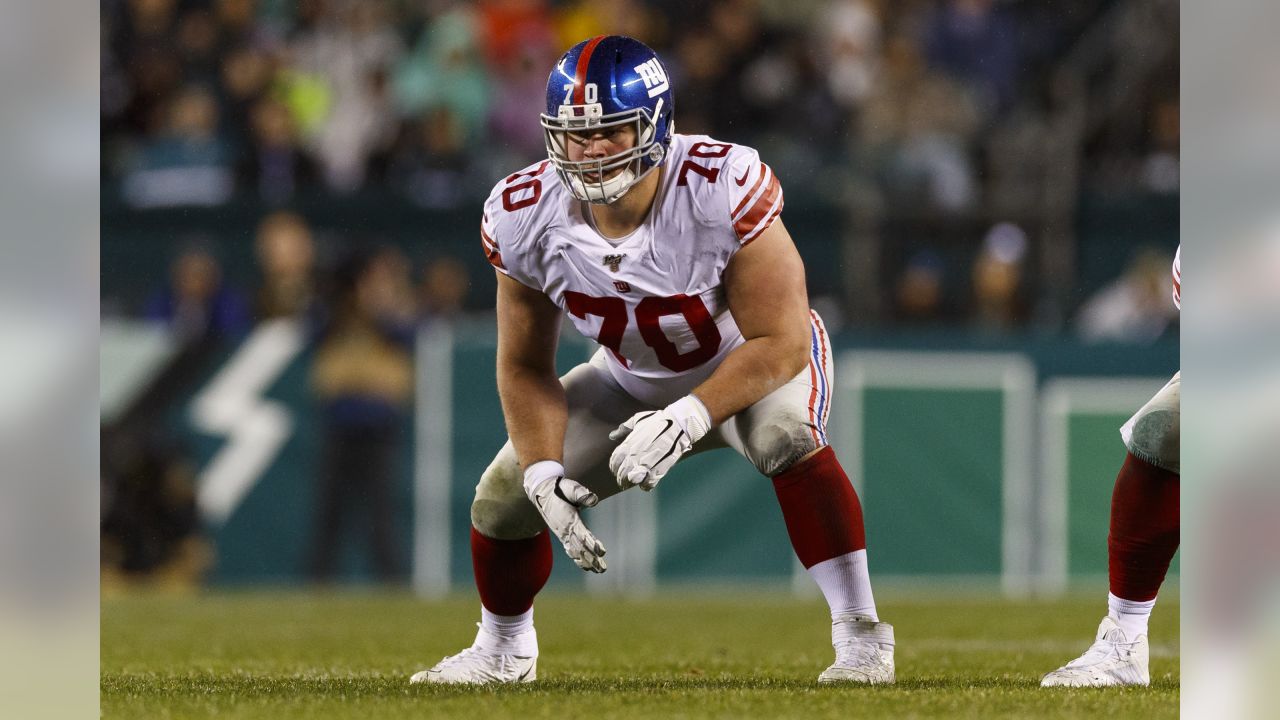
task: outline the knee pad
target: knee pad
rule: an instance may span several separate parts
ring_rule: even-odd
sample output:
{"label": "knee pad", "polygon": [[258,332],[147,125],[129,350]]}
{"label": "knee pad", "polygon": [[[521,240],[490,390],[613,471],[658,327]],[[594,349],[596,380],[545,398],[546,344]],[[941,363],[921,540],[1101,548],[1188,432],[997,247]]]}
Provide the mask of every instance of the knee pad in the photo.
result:
{"label": "knee pad", "polygon": [[749,428],[744,439],[747,457],[764,476],[772,477],[782,472],[820,446],[806,418],[793,417],[791,413],[783,412],[765,419],[753,427]]}
{"label": "knee pad", "polygon": [[471,507],[471,523],[481,534],[494,539],[512,540],[532,537],[544,528],[543,520],[524,492],[520,470],[514,458],[504,458],[505,449],[483,473]]}
{"label": "knee pad", "polygon": [[1176,473],[1180,473],[1180,376],[1177,375],[1131,418],[1123,427],[1121,432],[1127,449],[1134,455],[1158,467]]}

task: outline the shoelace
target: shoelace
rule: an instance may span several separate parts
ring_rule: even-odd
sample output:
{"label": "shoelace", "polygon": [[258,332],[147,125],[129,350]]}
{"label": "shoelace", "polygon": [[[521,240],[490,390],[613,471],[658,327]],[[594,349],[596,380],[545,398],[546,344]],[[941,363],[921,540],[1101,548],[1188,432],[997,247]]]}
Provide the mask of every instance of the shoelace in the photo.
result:
{"label": "shoelace", "polygon": [[1132,653],[1137,641],[1127,642],[1116,642],[1105,638],[1095,641],[1083,655],[1075,660],[1068,663],[1067,667],[1084,667],[1096,664],[1113,657],[1119,660],[1127,660]]}
{"label": "shoelace", "polygon": [[873,666],[879,665],[881,661],[877,644],[861,638],[852,638],[841,642],[835,647],[837,664],[844,666],[850,666],[855,667],[865,665]]}
{"label": "shoelace", "polygon": [[[481,662],[472,667],[471,670],[483,676],[492,678],[499,677],[514,669],[514,661],[511,655],[497,655],[483,657],[496,659],[497,668],[495,672]],[[443,669],[449,669],[463,664],[473,656],[482,655],[473,647],[469,647],[457,654],[444,657],[436,667]]]}
{"label": "shoelace", "polygon": [[440,661],[436,666],[442,669],[450,668],[461,663],[472,651],[472,648],[467,648],[457,654],[447,656]]}

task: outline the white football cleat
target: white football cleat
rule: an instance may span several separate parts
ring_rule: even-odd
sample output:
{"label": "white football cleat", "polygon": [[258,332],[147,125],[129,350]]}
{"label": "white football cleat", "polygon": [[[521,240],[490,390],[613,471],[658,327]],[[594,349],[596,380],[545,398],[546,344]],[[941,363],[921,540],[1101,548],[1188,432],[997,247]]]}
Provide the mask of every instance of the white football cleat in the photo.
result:
{"label": "white football cleat", "polygon": [[531,629],[513,638],[501,638],[478,624],[479,630],[472,646],[455,655],[447,656],[433,667],[414,674],[410,679],[410,683],[479,684],[496,684],[533,682],[536,678],[537,650],[536,630]]}
{"label": "white football cleat", "polygon": [[862,615],[841,615],[834,619],[832,625],[833,646],[836,652],[836,661],[819,676],[818,682],[824,684],[836,683],[891,684],[895,682],[894,652],[895,642],[893,628],[887,623],[874,621]]}
{"label": "white football cleat", "polygon": [[1140,635],[1135,639],[1129,639],[1121,628],[1108,616],[1103,619],[1098,629],[1095,641],[1083,655],[1060,668],[1045,675],[1041,682],[1041,687],[1101,687],[1135,685],[1146,686],[1150,684],[1149,665],[1149,647],[1146,635]]}

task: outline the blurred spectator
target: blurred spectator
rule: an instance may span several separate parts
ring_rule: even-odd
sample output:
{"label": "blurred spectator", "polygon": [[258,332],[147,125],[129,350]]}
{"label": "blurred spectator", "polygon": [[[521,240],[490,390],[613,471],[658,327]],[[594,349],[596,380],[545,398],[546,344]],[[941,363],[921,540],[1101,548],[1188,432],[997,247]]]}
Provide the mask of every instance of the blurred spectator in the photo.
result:
{"label": "blurred spectator", "polygon": [[1151,191],[1162,193],[1175,193],[1179,190],[1180,144],[1180,106],[1177,98],[1165,98],[1156,102],[1151,112],[1150,127],[1150,148],[1143,163],[1142,172],[1143,184]]}
{"label": "blurred spectator", "polygon": [[315,28],[294,38],[291,60],[302,73],[322,79],[330,94],[331,104],[314,140],[329,188],[344,192],[355,190],[364,182],[370,157],[376,153],[388,150],[395,137],[396,123],[387,82],[390,73],[403,51],[402,42],[389,22],[387,4],[382,0],[332,0]]}
{"label": "blurred spectator", "polygon": [[1005,9],[996,6],[995,0],[945,0],[928,19],[925,31],[925,41],[931,66],[963,82],[973,94],[985,117],[991,118],[1009,107],[1014,99],[1019,63],[1016,25]]}
{"label": "blurred spectator", "polygon": [[926,325],[950,319],[946,294],[946,269],[942,258],[933,250],[921,250],[911,257],[899,276],[894,287],[893,319],[900,323],[914,325]]}
{"label": "blurred spectator", "polygon": [[252,132],[253,109],[268,89],[273,78],[274,62],[266,52],[254,46],[244,45],[227,50],[223,56],[219,72],[220,94],[224,106],[228,127],[227,137],[238,146],[244,146]]}
{"label": "blurred spectator", "polygon": [[537,115],[545,111],[548,70],[566,48],[556,47],[557,40],[545,2],[541,0],[489,0],[481,4],[481,18],[493,82],[489,121],[489,129],[503,157],[503,165],[517,168],[545,156],[544,139]]}
{"label": "blurred spectator", "polygon": [[107,106],[118,108],[120,123],[135,137],[159,131],[163,125],[160,110],[182,80],[180,62],[172,31],[175,20],[175,0],[129,0],[125,14],[106,26],[116,32],[105,44],[123,72],[111,85],[104,87],[104,93],[110,93]]}
{"label": "blurred spectator", "polygon": [[171,205],[218,205],[230,198],[233,188],[231,169],[231,152],[218,134],[219,111],[215,96],[203,87],[192,85],[179,92],[168,105],[164,132],[143,145],[136,158],[132,172],[126,178],[124,192],[126,199],[135,207],[151,207]]}
{"label": "blurred spectator", "polygon": [[687,33],[680,38],[669,63],[673,84],[682,91],[676,104],[676,127],[679,132],[693,134],[710,134],[714,132],[714,125],[719,112],[716,96],[717,89],[724,83],[727,70],[725,49],[720,38],[710,33]]}
{"label": "blurred spectator", "polygon": [[470,285],[470,279],[465,265],[455,257],[442,257],[429,262],[424,269],[419,294],[419,304],[418,308],[420,321],[425,324],[438,321],[452,321],[461,314]]}
{"label": "blurred spectator", "polygon": [[999,223],[988,232],[973,267],[973,306],[971,321],[977,330],[989,333],[1006,333],[1017,329],[1028,320],[1029,306],[1026,295],[1024,274],[1028,240],[1021,228],[1011,223]]}
{"label": "blurred spectator", "polygon": [[510,67],[513,62],[533,54],[552,54],[552,61],[567,48],[557,47],[557,40],[546,0],[482,0],[478,3],[484,51],[491,66],[497,68]]}
{"label": "blurred spectator", "polygon": [[[380,581],[395,581],[402,573],[396,547],[392,494],[407,433],[406,409],[413,395],[412,302],[407,263],[397,251],[384,250],[372,255],[359,254],[338,268],[333,315],[320,340],[312,369],[312,384],[320,405],[325,438],[310,572],[313,579],[322,583],[333,578],[344,527],[356,530],[369,541],[375,571]],[[353,525],[361,508],[370,513],[362,525]]]}
{"label": "blurred spectator", "polygon": [[161,41],[167,37],[172,28],[177,4],[174,0],[127,0],[127,21],[124,27],[123,35],[129,46],[135,47]]}
{"label": "blurred spectator", "polygon": [[257,292],[254,311],[259,320],[284,317],[302,318],[315,312],[314,246],[310,229],[303,218],[294,213],[281,211],[267,216],[258,226],[256,241],[257,256],[262,276],[262,283]]}
{"label": "blurred spectator", "polygon": [[863,150],[871,164],[881,169],[884,190],[892,207],[908,209],[912,212],[931,211],[958,213],[970,209],[978,200],[977,172],[972,159],[972,147],[977,126],[976,111],[963,92],[946,77],[928,70],[914,41],[909,36],[897,35],[888,40],[882,84],[866,105],[859,132]]}
{"label": "blurred spectator", "polygon": [[605,34],[620,34],[635,38],[654,48],[662,48],[665,32],[660,16],[656,10],[640,0],[573,0],[562,4],[557,10],[555,20],[559,48],[567,49],[583,39]]}
{"label": "blurred spectator", "polygon": [[831,95],[840,106],[848,110],[857,109],[874,90],[879,69],[881,25],[877,3],[873,0],[832,0],[817,15],[817,23],[813,30],[816,40],[815,53],[826,70],[826,81]]}
{"label": "blurred spectator", "polygon": [[459,206],[468,199],[468,192],[474,184],[470,179],[471,159],[464,141],[464,131],[457,118],[447,106],[440,106],[426,112],[407,128],[407,137],[391,161],[390,176],[393,183],[418,205],[429,208],[450,208]]}
{"label": "blurred spectator", "polygon": [[1082,305],[1077,316],[1078,332],[1083,339],[1093,342],[1110,341],[1149,343],[1159,338],[1177,319],[1178,313],[1171,300],[1171,273],[1172,256],[1159,250],[1144,248],[1137,253],[1121,276],[1094,294]]}
{"label": "blurred spectator", "polygon": [[178,338],[181,344],[239,338],[246,333],[252,324],[248,303],[237,293],[223,284],[221,267],[211,253],[200,246],[193,246],[182,252],[172,263],[169,282],[154,294],[146,304],[145,315],[149,320],[164,323]]}
{"label": "blurred spectator", "polygon": [[101,478],[101,560],[104,585],[145,579],[177,587],[197,586],[212,562],[212,551],[207,541],[200,536],[195,499],[195,468],[178,446],[145,432],[114,430],[104,433]]}
{"label": "blurred spectator", "polygon": [[414,117],[434,108],[446,108],[451,114],[466,144],[480,140],[484,131],[489,108],[491,87],[477,37],[478,20],[472,8],[465,4],[459,4],[437,17],[425,30],[412,50],[395,69],[392,84],[397,107],[403,114]]}
{"label": "blurred spectator", "polygon": [[[721,137],[738,137],[747,140],[757,136],[767,120],[754,111],[759,98],[750,95],[761,90],[753,87],[746,75],[750,66],[763,56],[770,55],[770,44],[761,23],[760,10],[756,2],[749,0],[718,0],[710,5],[707,21],[711,33],[715,35],[719,44],[719,51],[725,54],[725,76],[712,88],[716,114],[712,117],[714,134]],[[775,87],[769,90],[776,91],[781,88]]]}
{"label": "blurred spectator", "polygon": [[271,204],[281,204],[293,198],[300,187],[310,185],[318,179],[318,169],[314,161],[299,145],[294,119],[284,104],[272,98],[264,98],[253,107],[251,137],[239,164],[238,173],[240,184]]}
{"label": "blurred spectator", "polygon": [[213,15],[208,9],[197,7],[184,12],[178,22],[176,36],[178,51],[181,59],[183,77],[189,82],[195,82],[205,85],[213,85],[218,79],[220,63],[218,54],[220,39],[219,27]]}
{"label": "blurred spectator", "polygon": [[257,15],[259,0],[214,0],[215,12],[220,26],[231,42],[246,42],[252,39],[258,33],[257,20]]}
{"label": "blurred spectator", "polygon": [[317,137],[321,134],[330,115],[334,101],[334,92],[322,74],[301,69],[292,63],[292,53],[285,52],[279,69],[273,81],[272,92],[288,109],[301,136],[310,150],[314,151]]}
{"label": "blurred spectator", "polygon": [[[749,109],[754,131],[785,130],[787,122],[793,122],[797,108],[809,108],[808,100],[813,90],[812,78],[804,74],[807,64],[808,49],[795,34],[783,34],[774,38],[749,59],[740,71],[741,99]],[[803,113],[812,128],[832,114],[828,112]]]}

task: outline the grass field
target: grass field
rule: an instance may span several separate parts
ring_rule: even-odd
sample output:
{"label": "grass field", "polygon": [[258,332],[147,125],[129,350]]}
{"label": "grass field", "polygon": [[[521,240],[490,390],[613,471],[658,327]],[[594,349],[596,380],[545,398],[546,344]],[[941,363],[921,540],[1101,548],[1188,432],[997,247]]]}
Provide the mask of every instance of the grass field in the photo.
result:
{"label": "grass field", "polygon": [[664,594],[646,601],[549,595],[539,600],[537,616],[541,650],[537,684],[489,689],[408,685],[408,675],[471,643],[479,608],[471,598],[427,603],[402,594],[251,593],[195,596],[151,595],[104,597],[102,604],[102,717],[107,718],[260,718],[272,720],[354,718],[659,718],[953,718],[1178,717],[1178,605],[1162,601],[1153,620],[1151,688],[1048,690],[1038,688],[1038,677],[1086,648],[1105,606],[1105,595],[1049,602],[1022,603],[962,597],[881,594],[879,602],[882,618],[896,625],[898,683],[890,688],[818,687],[814,679],[832,658],[825,605],[784,596],[751,594]]}

